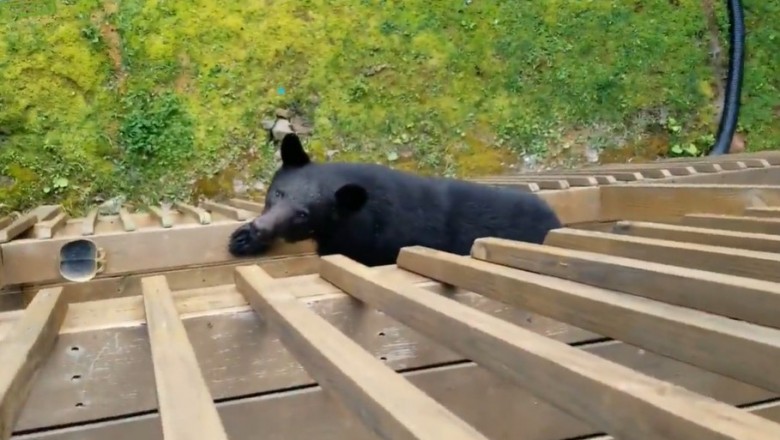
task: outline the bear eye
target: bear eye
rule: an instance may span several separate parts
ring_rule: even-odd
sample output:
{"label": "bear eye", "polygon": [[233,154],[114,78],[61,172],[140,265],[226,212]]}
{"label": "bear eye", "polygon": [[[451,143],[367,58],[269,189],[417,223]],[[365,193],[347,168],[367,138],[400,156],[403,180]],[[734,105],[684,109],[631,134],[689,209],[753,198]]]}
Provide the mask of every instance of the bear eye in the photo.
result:
{"label": "bear eye", "polygon": [[300,219],[305,219],[308,217],[308,213],[307,213],[303,211],[299,211],[296,213],[296,217]]}
{"label": "bear eye", "polygon": [[284,195],[283,194],[280,190],[275,190],[274,195],[275,197],[280,198]]}

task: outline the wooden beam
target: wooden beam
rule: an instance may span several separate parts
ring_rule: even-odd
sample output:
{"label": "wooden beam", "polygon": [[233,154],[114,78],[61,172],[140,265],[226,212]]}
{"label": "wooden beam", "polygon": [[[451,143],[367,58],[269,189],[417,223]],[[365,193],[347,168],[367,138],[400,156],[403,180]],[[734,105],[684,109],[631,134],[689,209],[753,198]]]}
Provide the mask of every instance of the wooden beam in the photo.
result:
{"label": "wooden beam", "polygon": [[59,214],[62,210],[60,205],[42,205],[12,221],[11,223],[0,230],[0,244],[9,242],[18,236],[22,234],[34,226],[36,222],[48,220]]}
{"label": "wooden beam", "polygon": [[81,229],[81,234],[85,236],[93,235],[95,232],[96,225],[99,214],[99,208],[92,208],[88,213],[86,217],[82,220]]}
{"label": "wooden beam", "polygon": [[507,184],[498,184],[491,182],[476,182],[488,186],[508,186],[514,189],[527,192],[537,192],[541,190],[541,187],[537,183],[533,182],[518,182]]}
{"label": "wooden beam", "polygon": [[121,207],[119,210],[119,215],[124,231],[129,232],[136,231],[137,227],[131,215],[125,207]]}
{"label": "wooden beam", "polygon": [[243,199],[233,198],[229,200],[229,204],[237,208],[254,213],[261,213],[264,209],[264,205],[261,203],[251,201]]}
{"label": "wooden beam", "polygon": [[[225,263],[238,260],[229,253],[227,247],[229,237],[238,225],[231,221],[224,221],[210,225],[184,224],[171,229],[145,228],[133,233],[131,240],[125,232],[102,233],[91,238],[97,247],[105,251],[107,262],[105,269],[97,278],[103,278],[136,272],[162,271],[191,266]],[[59,253],[62,246],[81,237],[59,237],[48,240],[16,240],[2,245],[3,262],[1,279],[7,284],[37,284],[63,281],[59,273]],[[294,255],[314,252],[314,244],[310,241],[289,244],[279,241],[265,256]]]}
{"label": "wooden beam", "polygon": [[231,206],[207,200],[202,202],[201,205],[204,209],[218,213],[233,220],[240,221],[244,221],[254,217],[251,212],[241,209],[236,208]]}
{"label": "wooden beam", "polygon": [[[403,249],[398,259],[399,267],[466,290],[481,294],[491,299],[523,309],[646,349],[650,351],[780,393],[780,378],[767,378],[766,371],[780,359],[780,331],[695,310],[548,276],[523,271],[475,259],[419,247]],[[730,352],[733,356],[722,356]]]}
{"label": "wooden beam", "polygon": [[151,216],[159,221],[163,228],[171,228],[173,225],[173,221],[169,213],[163,211],[162,207],[152,206],[148,206],[149,211]]}
{"label": "wooden beam", "polygon": [[521,179],[517,179],[502,181],[480,181],[478,182],[486,185],[499,187],[518,188],[526,190],[531,187],[528,185],[536,185],[541,190],[560,190],[567,189],[570,187],[568,182],[563,179],[542,179],[528,178],[527,180]]}
{"label": "wooden beam", "polygon": [[471,253],[474,258],[519,269],[634,295],[772,327],[780,328],[780,315],[775,311],[780,309],[780,284],[771,282],[633,259],[543,245],[491,238],[476,239]]}
{"label": "wooden beam", "polygon": [[549,232],[545,240],[545,244],[571,249],[588,251],[673,265],[776,282],[780,281],[780,255],[772,253],[672,241],[629,236],[609,233],[562,228]]}
{"label": "wooden beam", "polygon": [[695,227],[737,231],[741,232],[780,235],[780,219],[751,217],[747,216],[741,216],[691,213],[684,216],[682,220],[683,224]]}
{"label": "wooden beam", "polygon": [[441,296],[397,281],[392,277],[375,276],[365,267],[343,256],[323,256],[320,268],[321,276],[348,293],[420,332],[443,343],[496,374],[520,384],[540,398],[610,434],[627,439],[680,439],[771,438],[780,436],[780,425],[651,377],[524,329]]}
{"label": "wooden beam", "polygon": [[768,218],[780,218],[780,207],[749,207],[745,209],[745,216],[752,216]]}
{"label": "wooden beam", "polygon": [[739,215],[749,206],[757,206],[780,205],[780,185],[739,185],[717,184],[675,184],[658,183],[648,184],[614,185],[599,187],[601,198],[601,220],[675,221],[679,221],[683,216],[692,212],[707,212],[720,214]]}
{"label": "wooden beam", "polygon": [[54,346],[67,309],[61,287],[48,289],[40,293],[24,312],[20,320],[16,322],[10,334],[0,341],[0,408],[0,440],[9,440],[16,421],[28,396],[35,373],[44,362]]}
{"label": "wooden beam", "polygon": [[487,439],[440,404],[412,385],[405,379],[384,365],[347,336],[338,330],[288,292],[289,287],[281,286],[256,265],[236,268],[236,285],[256,312],[276,331],[285,346],[319,384],[363,422],[370,431],[387,440],[423,439],[438,440]]}
{"label": "wooden beam", "polygon": [[158,403],[165,440],[189,440],[197,438],[220,440],[227,440],[227,436],[206,383],[203,377],[194,351],[178,313],[165,277],[161,275],[142,279],[143,298],[150,346],[152,355]]}
{"label": "wooden beam", "polygon": [[49,239],[53,237],[55,233],[65,225],[69,217],[67,213],[61,211],[51,219],[40,221],[34,225],[34,236],[39,239]]}
{"label": "wooden beam", "polygon": [[715,229],[649,222],[627,221],[618,221],[612,228],[612,233],[641,237],[665,240],[669,240],[707,245],[744,249],[765,252],[780,252],[780,236],[770,234],[752,233]]}
{"label": "wooden beam", "polygon": [[174,202],[174,208],[178,210],[182,213],[190,216],[196,219],[200,224],[205,225],[210,224],[212,220],[211,219],[210,213],[209,213],[203,209],[184,203],[180,202]]}

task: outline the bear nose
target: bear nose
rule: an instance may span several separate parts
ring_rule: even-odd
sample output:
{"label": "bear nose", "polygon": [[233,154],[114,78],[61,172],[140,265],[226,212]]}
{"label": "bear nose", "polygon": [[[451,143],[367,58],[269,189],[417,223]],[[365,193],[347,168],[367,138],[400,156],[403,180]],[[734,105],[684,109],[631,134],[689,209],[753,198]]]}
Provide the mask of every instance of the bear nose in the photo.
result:
{"label": "bear nose", "polygon": [[262,224],[258,225],[256,222],[252,222],[250,227],[253,233],[258,239],[262,240],[270,238],[272,234],[272,229],[268,225]]}

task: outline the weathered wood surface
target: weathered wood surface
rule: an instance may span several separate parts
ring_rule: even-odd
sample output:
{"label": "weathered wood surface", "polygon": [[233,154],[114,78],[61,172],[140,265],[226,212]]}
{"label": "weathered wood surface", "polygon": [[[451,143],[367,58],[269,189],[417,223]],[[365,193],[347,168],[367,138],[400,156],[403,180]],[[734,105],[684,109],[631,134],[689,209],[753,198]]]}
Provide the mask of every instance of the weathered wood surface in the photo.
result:
{"label": "weathered wood surface", "polygon": [[9,439],[17,419],[25,406],[34,378],[54,347],[67,309],[67,304],[62,297],[62,288],[50,288],[40,293],[14,324],[9,333],[0,342],[0,439],[5,440]]}
{"label": "weathered wood surface", "polygon": [[218,440],[227,440],[227,436],[201,372],[196,356],[180,318],[164,275],[142,278],[143,299],[151,352],[152,356],[157,398],[164,436],[166,440],[188,440],[198,438]]}
{"label": "weathered wood surface", "polygon": [[[321,276],[351,295],[452,348],[498,375],[521,385],[537,396],[611,434],[626,438],[644,439],[737,438],[771,438],[780,436],[780,426],[732,407],[638,373],[615,363],[609,362],[562,343],[538,335],[437,295],[404,283],[392,277],[374,274],[364,266],[342,256],[323,257],[320,267]],[[405,260],[401,255],[399,265]]]}
{"label": "weathered wood surface", "polygon": [[488,440],[482,434],[458,418],[447,409],[387,367],[352,340],[314,312],[310,310],[291,293],[291,284],[276,282],[259,268],[255,266],[236,268],[236,284],[253,308],[280,337],[286,348],[291,352],[307,371],[326,391],[347,408],[372,432],[387,440],[439,439],[466,440]]}

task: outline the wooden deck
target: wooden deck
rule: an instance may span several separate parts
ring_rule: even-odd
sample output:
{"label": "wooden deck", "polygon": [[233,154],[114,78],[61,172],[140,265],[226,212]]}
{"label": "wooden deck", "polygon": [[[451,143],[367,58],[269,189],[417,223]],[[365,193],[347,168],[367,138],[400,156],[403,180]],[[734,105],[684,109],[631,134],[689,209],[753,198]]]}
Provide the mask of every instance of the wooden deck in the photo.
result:
{"label": "wooden deck", "polygon": [[[486,237],[475,242],[470,256],[458,256],[420,247],[404,248],[396,265],[369,269],[343,256],[315,257],[310,243],[278,246],[268,258],[238,260],[227,255],[225,240],[236,226],[259,211],[257,202],[241,201],[105,217],[68,218],[59,207],[43,207],[3,224],[2,277],[6,290],[0,322],[0,439],[94,440],[145,439],[504,439],[561,440],[584,439],[780,439],[780,356],[780,153],[762,153],[479,179],[483,183],[536,191],[550,202],[566,224],[538,245]],[[106,253],[106,269],[90,282],[67,283],[59,277],[57,262],[60,246],[86,236]]]}

